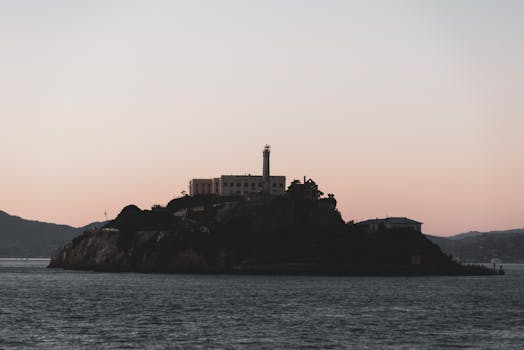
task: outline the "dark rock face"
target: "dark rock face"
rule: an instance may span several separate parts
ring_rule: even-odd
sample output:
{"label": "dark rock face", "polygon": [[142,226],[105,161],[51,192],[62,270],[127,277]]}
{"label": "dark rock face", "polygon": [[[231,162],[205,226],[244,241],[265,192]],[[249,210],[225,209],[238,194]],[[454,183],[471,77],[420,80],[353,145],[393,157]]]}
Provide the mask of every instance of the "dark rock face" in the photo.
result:
{"label": "dark rock face", "polygon": [[348,275],[355,274],[458,274],[491,273],[490,270],[458,265],[441,252],[439,248],[419,233],[412,231],[383,231],[372,235],[362,232],[352,225],[346,225],[338,212],[331,203],[284,197],[228,198],[213,196],[181,197],[172,201],[164,208],[156,207],[150,211],[143,211],[134,206],[125,207],[117,218],[101,229],[84,233],[56,252],[51,261],[50,267],[112,271],[223,273],[318,274]]}
{"label": "dark rock face", "polygon": [[55,252],[50,263],[50,267],[80,268],[90,269],[94,268],[102,270],[109,269],[124,270],[128,270],[131,266],[126,252],[118,247],[118,242],[121,235],[117,232],[104,231],[100,230],[82,234],[66,245]]}

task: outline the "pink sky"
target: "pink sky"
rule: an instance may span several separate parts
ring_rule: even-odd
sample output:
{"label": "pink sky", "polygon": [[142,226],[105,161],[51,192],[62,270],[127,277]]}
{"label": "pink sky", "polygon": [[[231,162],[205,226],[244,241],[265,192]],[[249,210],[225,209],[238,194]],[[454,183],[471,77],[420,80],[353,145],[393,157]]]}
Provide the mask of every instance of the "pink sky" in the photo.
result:
{"label": "pink sky", "polygon": [[524,3],[517,1],[384,1],[348,1],[306,2],[302,1],[204,2],[55,1],[28,5],[17,1],[7,2],[0,14],[0,79],[1,155],[0,209],[26,218],[78,226],[117,215],[123,206],[133,203],[145,209],[154,204],[164,204],[187,188],[190,178],[228,174],[261,173],[261,151],[266,142],[272,146],[271,169],[274,175],[287,175],[288,182],[305,175],[316,180],[325,193],[335,193],[345,221],[390,216],[405,216],[424,222],[425,233],[445,235],[473,230],[484,231],[524,227],[524,22]]}

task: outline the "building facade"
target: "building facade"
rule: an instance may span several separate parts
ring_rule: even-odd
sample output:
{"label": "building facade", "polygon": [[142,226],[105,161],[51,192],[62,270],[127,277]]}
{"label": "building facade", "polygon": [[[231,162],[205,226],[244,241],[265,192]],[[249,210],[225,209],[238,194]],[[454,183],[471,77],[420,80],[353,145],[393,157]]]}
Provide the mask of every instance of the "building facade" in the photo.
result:
{"label": "building facade", "polygon": [[192,196],[206,194],[212,194],[226,196],[233,196],[238,195],[243,196],[252,194],[263,193],[277,196],[286,194],[286,176],[270,176],[270,146],[266,145],[263,150],[263,175],[222,175],[218,178],[211,178],[207,179],[201,178],[191,179],[189,185],[189,194]]}
{"label": "building facade", "polygon": [[189,193],[191,196],[203,194],[219,194],[220,190],[220,178],[213,178],[211,179],[192,179],[189,184]]}
{"label": "building facade", "polygon": [[220,178],[220,191],[218,194],[225,196],[236,195],[246,195],[260,193],[268,193],[272,195],[284,195],[286,190],[286,180],[285,176],[270,176],[268,179],[263,176],[243,175],[222,175]]}

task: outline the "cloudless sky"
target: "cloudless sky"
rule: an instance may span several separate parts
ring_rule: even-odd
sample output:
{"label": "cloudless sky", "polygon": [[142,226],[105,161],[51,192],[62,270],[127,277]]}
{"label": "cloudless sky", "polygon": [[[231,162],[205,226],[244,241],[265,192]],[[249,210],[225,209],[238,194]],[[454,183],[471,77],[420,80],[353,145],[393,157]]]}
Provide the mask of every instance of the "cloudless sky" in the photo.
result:
{"label": "cloudless sky", "polygon": [[390,216],[406,216],[424,222],[425,233],[445,235],[472,230],[524,228],[524,1],[451,0],[373,1],[77,1],[5,1],[0,2],[0,209],[26,218],[78,226],[117,215],[121,208],[132,203],[144,208],[165,203],[188,188],[189,179],[230,174],[261,174],[263,145],[272,145],[271,168],[273,175],[286,175],[288,181],[305,176],[315,179],[325,193],[334,193],[345,221]]}

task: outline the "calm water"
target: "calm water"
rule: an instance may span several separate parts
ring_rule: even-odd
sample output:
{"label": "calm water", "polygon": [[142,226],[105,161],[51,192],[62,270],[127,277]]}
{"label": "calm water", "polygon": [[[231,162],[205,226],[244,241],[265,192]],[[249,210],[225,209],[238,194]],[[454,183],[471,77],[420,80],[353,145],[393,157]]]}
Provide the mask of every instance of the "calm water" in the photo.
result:
{"label": "calm water", "polygon": [[45,269],[47,261],[2,261],[0,267],[0,349],[43,348],[47,349],[102,348],[108,349],[201,348],[286,348],[425,349],[445,348],[524,349],[524,265],[506,265],[507,276],[483,277],[411,277],[407,278],[369,277],[276,277],[254,276],[211,276],[90,273]]}

